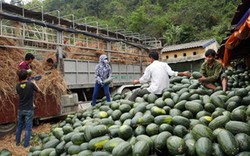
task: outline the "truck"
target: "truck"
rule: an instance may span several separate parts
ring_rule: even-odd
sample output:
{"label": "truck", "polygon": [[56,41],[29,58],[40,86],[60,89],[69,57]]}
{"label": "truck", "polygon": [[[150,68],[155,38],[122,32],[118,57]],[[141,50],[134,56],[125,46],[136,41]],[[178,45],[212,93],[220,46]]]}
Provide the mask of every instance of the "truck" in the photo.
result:
{"label": "truck", "polygon": [[[47,94],[40,98],[36,101],[35,116],[36,121],[40,120],[68,114],[78,110],[79,104],[83,104],[91,101],[94,83],[95,66],[98,62],[98,56],[105,53],[109,58],[111,62],[113,81],[110,87],[111,92],[119,91],[119,93],[124,93],[139,86],[131,85],[131,81],[140,77],[148,63],[147,59],[149,51],[154,50],[160,51],[161,47],[161,41],[148,36],[117,29],[111,30],[107,24],[104,28],[95,21],[90,21],[96,25],[91,25],[86,21],[82,25],[76,22],[83,19],[76,19],[73,14],[61,16],[59,10],[49,12],[45,12],[42,7],[29,10],[24,8],[24,6],[16,6],[0,1],[0,41],[5,40],[4,44],[0,44],[0,52],[10,51],[16,49],[31,53],[33,53],[38,61],[43,62],[48,56],[57,59],[58,65],[56,69],[60,71],[67,86],[67,94],[62,95],[58,98],[51,95]],[[0,94],[0,136],[15,130],[16,122],[18,97],[14,94],[15,90],[13,86],[12,91],[8,92],[10,94]],[[104,95],[100,92],[99,99]],[[64,53],[67,57],[63,58]]]}

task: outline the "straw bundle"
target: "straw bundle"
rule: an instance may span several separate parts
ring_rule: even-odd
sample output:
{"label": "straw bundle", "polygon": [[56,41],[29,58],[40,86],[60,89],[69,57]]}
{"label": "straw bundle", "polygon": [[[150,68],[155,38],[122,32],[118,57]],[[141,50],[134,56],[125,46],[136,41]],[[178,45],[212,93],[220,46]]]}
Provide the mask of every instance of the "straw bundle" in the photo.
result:
{"label": "straw bundle", "polygon": [[[19,49],[1,47],[0,50],[0,58],[1,62],[0,67],[0,71],[1,75],[0,80],[0,100],[8,100],[11,102],[16,93],[15,87],[18,82],[18,78],[16,73],[18,69],[18,65],[23,59],[25,55],[25,52]],[[42,94],[39,94],[38,98],[43,98],[43,101],[44,100],[46,96],[44,95],[52,95],[56,98],[57,102],[58,105],[59,103],[58,99],[59,100],[61,95],[66,93],[67,88],[62,76],[59,71],[55,70],[51,71],[50,75],[46,73],[43,69],[44,65],[45,64],[41,61],[34,60],[32,63],[32,76],[38,75],[42,75],[42,79],[38,82],[37,83],[39,87],[42,91]],[[0,38],[0,45],[4,45],[15,46],[16,42],[12,39]]]}
{"label": "straw bundle", "polygon": [[[39,84],[38,84],[44,96],[45,95],[52,95],[55,99],[57,104],[60,104],[60,100],[61,96],[62,95],[66,94],[66,83],[61,74],[58,70],[54,69],[41,76],[43,76],[41,80],[39,82]],[[39,98],[43,98],[45,97],[41,97]],[[45,99],[46,101],[46,98]]]}
{"label": "straw bundle", "polygon": [[83,60],[94,61],[98,61],[98,57],[94,56],[88,56],[80,55],[76,55],[72,54],[74,55],[69,55],[69,57],[67,58],[76,59]]}
{"label": "straw bundle", "polygon": [[76,46],[80,46],[85,47],[87,46],[87,43],[85,42],[80,41],[76,41]]}
{"label": "straw bundle", "polygon": [[11,21],[12,24],[10,25],[12,25],[16,28],[15,31],[15,36],[20,36],[21,34],[21,26],[20,22],[15,21]]}
{"label": "straw bundle", "polygon": [[101,49],[97,50],[89,50],[91,49],[87,50],[83,48],[77,47],[66,46],[68,47],[65,47],[65,51],[67,51],[67,58],[74,59],[78,59],[92,61],[98,61],[98,59],[101,54],[105,54],[105,51]]}
{"label": "straw bundle", "polygon": [[93,48],[98,48],[98,45],[96,41],[91,41],[88,43],[88,47]]}
{"label": "straw bundle", "polygon": [[116,46],[118,45],[112,44],[111,46],[111,50],[116,51],[118,51],[120,49]]}
{"label": "straw bundle", "polygon": [[[17,78],[16,72],[18,68],[18,61],[19,63],[24,54],[24,52],[17,49],[6,48],[1,47],[0,50],[1,55],[0,56],[1,63],[0,66],[0,74],[1,72],[0,81],[0,100],[7,99],[14,96],[15,92],[15,86]],[[8,40],[1,38],[0,39],[0,45],[7,45],[14,46],[15,42],[12,40]]]}
{"label": "straw bundle", "polygon": [[104,41],[100,41],[102,42],[99,42],[99,48],[102,49],[107,49],[107,48],[106,44],[107,45]]}
{"label": "straw bundle", "polygon": [[104,50],[97,50],[96,52],[96,56],[99,56],[106,53],[105,52]]}
{"label": "straw bundle", "polygon": [[48,58],[52,58],[54,61],[55,63],[56,61],[56,54],[53,52],[49,52],[45,53],[42,53],[44,64]]}

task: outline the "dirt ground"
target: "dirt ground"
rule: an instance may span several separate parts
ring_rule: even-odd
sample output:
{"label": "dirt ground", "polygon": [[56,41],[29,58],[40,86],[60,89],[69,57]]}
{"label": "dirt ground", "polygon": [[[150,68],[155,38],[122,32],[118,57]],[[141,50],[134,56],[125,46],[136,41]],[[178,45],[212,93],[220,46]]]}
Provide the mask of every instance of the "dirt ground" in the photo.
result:
{"label": "dirt ground", "polygon": [[[12,156],[26,156],[29,151],[29,148],[25,148],[22,146],[16,146],[15,141],[15,133],[7,135],[2,138],[0,138],[0,150],[5,149],[7,149],[12,152]],[[52,125],[50,123],[46,123],[38,126],[33,127],[32,132],[36,134],[42,132],[49,133]],[[24,134],[24,130],[23,132],[22,134]],[[23,139],[23,135],[22,136]]]}

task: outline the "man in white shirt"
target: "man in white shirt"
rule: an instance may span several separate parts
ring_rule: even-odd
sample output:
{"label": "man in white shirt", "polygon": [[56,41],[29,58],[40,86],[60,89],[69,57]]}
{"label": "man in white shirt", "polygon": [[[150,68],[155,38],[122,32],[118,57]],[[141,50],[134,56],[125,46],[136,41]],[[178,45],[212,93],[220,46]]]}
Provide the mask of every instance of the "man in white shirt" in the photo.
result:
{"label": "man in white shirt", "polygon": [[135,101],[135,98],[139,96],[140,97],[141,97],[146,94],[152,93],[157,95],[161,95],[163,90],[166,88],[169,88],[169,76],[186,76],[190,77],[191,76],[190,72],[177,72],[172,70],[170,66],[166,63],[158,61],[159,57],[158,53],[156,52],[151,52],[149,55],[150,60],[151,64],[146,68],[144,73],[142,77],[138,80],[131,81],[133,82],[131,83],[135,84],[151,82],[150,86],[148,88],[135,91],[131,96],[129,99],[131,101]]}

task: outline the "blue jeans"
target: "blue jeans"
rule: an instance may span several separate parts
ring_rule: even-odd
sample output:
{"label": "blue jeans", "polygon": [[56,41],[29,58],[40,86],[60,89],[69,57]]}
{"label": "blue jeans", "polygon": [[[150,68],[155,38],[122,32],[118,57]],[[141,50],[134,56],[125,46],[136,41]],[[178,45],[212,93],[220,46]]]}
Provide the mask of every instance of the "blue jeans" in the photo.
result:
{"label": "blue jeans", "polygon": [[24,146],[24,147],[28,147],[29,145],[30,138],[32,130],[33,122],[34,111],[32,110],[18,110],[18,117],[17,115],[18,120],[18,124],[16,134],[16,144],[19,145],[20,143],[22,130],[24,126],[25,125],[26,125],[25,129]]}
{"label": "blue jeans", "polygon": [[97,105],[96,104],[97,97],[101,88],[103,87],[104,91],[107,101],[108,102],[112,101],[110,99],[109,85],[101,85],[96,82],[95,85],[93,94],[92,98],[92,102],[91,105],[93,106]]}

